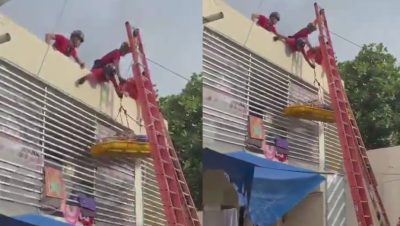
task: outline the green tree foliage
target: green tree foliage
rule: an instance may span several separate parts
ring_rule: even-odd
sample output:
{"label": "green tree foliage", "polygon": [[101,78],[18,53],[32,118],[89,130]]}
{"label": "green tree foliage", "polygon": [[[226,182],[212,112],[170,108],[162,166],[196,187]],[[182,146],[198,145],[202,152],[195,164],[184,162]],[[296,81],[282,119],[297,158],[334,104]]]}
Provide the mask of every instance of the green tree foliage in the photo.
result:
{"label": "green tree foliage", "polygon": [[177,152],[180,158],[182,167],[187,181],[190,187],[191,193],[197,207],[200,208],[202,200],[201,192],[202,172],[201,164],[202,148],[202,84],[201,75],[197,74],[193,74],[190,80],[180,94],[160,98],[160,103],[162,111],[168,123],[170,134]]}
{"label": "green tree foliage", "polygon": [[343,62],[339,64],[340,71],[345,84],[346,91],[356,118],[367,149],[372,149],[390,146],[399,144],[400,120],[400,71],[397,65],[395,57],[389,53],[383,44],[370,44],[363,47],[354,60]]}

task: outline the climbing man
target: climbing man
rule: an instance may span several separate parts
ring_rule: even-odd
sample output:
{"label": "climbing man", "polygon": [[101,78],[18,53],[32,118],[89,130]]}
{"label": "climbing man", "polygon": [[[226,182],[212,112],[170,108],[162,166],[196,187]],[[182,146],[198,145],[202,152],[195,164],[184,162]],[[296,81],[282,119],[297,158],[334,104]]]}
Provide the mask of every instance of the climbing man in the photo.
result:
{"label": "climbing man", "polygon": [[[90,73],[84,76],[79,79],[75,83],[77,87],[83,84],[87,79],[93,87],[98,84],[107,82],[111,81],[113,85],[118,96],[122,98],[123,95],[121,91],[121,85],[126,81],[121,77],[119,67],[119,63],[121,56],[125,56],[130,50],[129,44],[127,42],[123,42],[119,49],[113,50],[105,55],[101,59],[95,60],[95,61]],[[115,76],[117,76],[119,81],[118,85]]]}
{"label": "climbing man", "polygon": [[281,40],[282,40],[289,46],[293,53],[294,52],[301,52],[306,60],[310,66],[310,67],[315,68],[315,65],[311,63],[305,51],[305,46],[308,46],[309,49],[313,49],[308,39],[308,34],[309,36],[312,32],[316,31],[316,27],[314,23],[309,23],[307,26],[296,33],[294,35],[286,37],[282,35],[278,34],[274,37],[274,41]]}
{"label": "climbing man", "polygon": [[108,64],[112,64],[115,66],[116,70],[116,74],[118,78],[120,83],[126,82],[124,81],[126,80],[121,77],[120,72],[119,63],[121,58],[130,52],[130,47],[128,43],[129,42],[123,42],[120,47],[119,49],[115,49],[111,51],[105,55],[100,59],[95,60],[92,69],[105,67]]}
{"label": "climbing man", "polygon": [[308,59],[319,65],[322,65],[322,55],[321,48],[318,46],[317,46],[309,49],[306,53]]}
{"label": "climbing man", "polygon": [[280,21],[280,14],[277,12],[272,12],[268,19],[266,16],[259,14],[252,14],[252,15],[251,19],[257,23],[257,25],[262,27],[268,31],[269,31],[275,34],[277,33],[275,25]]}
{"label": "climbing man", "polygon": [[50,45],[52,40],[53,42],[54,40],[53,47],[53,48],[68,57],[72,56],[77,63],[79,64],[81,68],[84,68],[85,64],[80,60],[78,56],[77,49],[84,41],[84,36],[83,32],[79,30],[74,30],[71,34],[69,39],[64,36],[60,34],[54,34],[48,33],[45,35],[45,39],[46,43]]}

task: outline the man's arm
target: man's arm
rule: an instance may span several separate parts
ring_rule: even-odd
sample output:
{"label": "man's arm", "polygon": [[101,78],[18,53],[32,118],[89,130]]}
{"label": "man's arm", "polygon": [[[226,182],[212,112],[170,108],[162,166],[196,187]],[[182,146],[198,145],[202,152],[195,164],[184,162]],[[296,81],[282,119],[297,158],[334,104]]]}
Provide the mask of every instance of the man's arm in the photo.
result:
{"label": "man's arm", "polygon": [[78,55],[75,49],[74,49],[71,55],[72,55],[72,56],[76,63],[78,63],[82,69],[86,66],[85,65],[80,59],[78,56]]}
{"label": "man's arm", "polygon": [[257,21],[259,19],[259,15],[257,14],[252,14],[251,19],[253,21]]}
{"label": "man's arm", "polygon": [[276,35],[273,39],[274,41],[281,40],[285,40],[288,38],[286,36],[282,35],[277,32],[275,32],[275,36]]}
{"label": "man's arm", "polygon": [[78,56],[74,55],[76,56],[73,57],[77,64],[78,63],[82,69],[85,67],[85,63],[80,60]]}
{"label": "man's arm", "polygon": [[47,44],[51,44],[51,41],[56,39],[56,35],[51,33],[47,33],[45,36],[45,41]]}

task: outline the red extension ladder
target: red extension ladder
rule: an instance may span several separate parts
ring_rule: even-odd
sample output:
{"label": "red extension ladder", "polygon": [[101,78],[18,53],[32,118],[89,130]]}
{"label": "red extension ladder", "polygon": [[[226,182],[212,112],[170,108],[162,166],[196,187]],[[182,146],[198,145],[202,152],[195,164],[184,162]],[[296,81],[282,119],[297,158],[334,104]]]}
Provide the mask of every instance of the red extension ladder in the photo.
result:
{"label": "red extension ladder", "polygon": [[153,86],[146,57],[144,52],[140,34],[137,28],[134,33],[128,21],[125,24],[133,59],[132,67],[134,83],[132,89],[137,90],[137,99],[141,107],[143,119],[150,145],[151,153],[154,163],[156,175],[159,186],[165,214],[168,226],[201,226],[200,222],[198,218],[197,212],[193,201],[175,150],[173,146],[168,132],[164,123],[164,119],[160,110],[156,97],[156,93]]}
{"label": "red extension ladder", "polygon": [[374,223],[370,203],[369,205],[368,195],[372,202],[373,208],[376,212],[377,218],[387,226],[391,225],[390,224],[381,199],[377,189],[377,183],[370,164],[362,138],[342,83],[341,77],[337,67],[330,35],[324,10],[315,3],[315,11],[317,19],[317,23],[319,30],[319,40],[323,58],[323,67],[326,74],[327,78],[332,105],[335,111],[335,116],[338,132],[343,154],[343,159],[347,177],[351,192],[352,198],[356,213],[359,226],[373,226]]}

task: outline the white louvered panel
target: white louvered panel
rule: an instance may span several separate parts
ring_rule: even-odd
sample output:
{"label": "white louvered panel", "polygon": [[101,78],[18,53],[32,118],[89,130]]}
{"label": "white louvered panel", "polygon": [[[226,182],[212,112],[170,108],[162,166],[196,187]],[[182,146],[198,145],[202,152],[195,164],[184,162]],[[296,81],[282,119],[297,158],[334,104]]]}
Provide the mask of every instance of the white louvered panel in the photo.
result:
{"label": "white louvered panel", "polygon": [[327,226],[342,226],[346,225],[346,191],[345,187],[346,185],[344,177],[339,175],[328,175],[327,178],[326,205],[327,203]]}
{"label": "white louvered panel", "polygon": [[[325,161],[326,169],[328,170],[332,170],[341,172],[342,170],[342,160],[343,162],[342,151],[338,135],[337,128],[335,123],[330,124],[326,123],[324,128],[325,134]],[[324,99],[325,103],[330,104],[331,104],[329,94],[325,93],[324,95]]]}
{"label": "white louvered panel", "polygon": [[[289,92],[289,83],[295,79],[291,75],[226,38],[205,27],[203,36],[203,141],[205,146],[223,152],[243,148],[247,133],[247,113],[263,117],[267,141],[272,142],[276,136],[288,137],[290,144],[290,158],[306,161],[313,164],[318,163],[319,158],[318,145],[318,128],[315,122],[302,121],[296,126],[292,126],[297,122],[283,116],[282,111],[289,101],[296,101],[295,97],[288,97],[296,92]],[[214,102],[210,95],[229,103],[236,103],[243,106],[244,110],[234,112],[238,109],[227,108],[227,104]],[[300,86],[306,86],[306,95],[316,95],[316,90],[299,82]],[[299,100],[304,98],[304,94],[297,92]]]}
{"label": "white louvered panel", "polygon": [[220,41],[218,37],[205,36],[203,44],[203,139],[203,146],[222,151],[242,150],[247,133],[247,95],[248,64],[249,54],[245,54],[234,47]]}
{"label": "white louvered panel", "polygon": [[27,81],[14,76],[2,68],[0,68],[0,199],[35,207],[39,206],[40,197],[42,186],[42,173],[43,157],[41,149],[41,124],[43,119],[42,108],[43,108],[44,94],[43,90],[37,89],[33,89],[26,87]]}
{"label": "white louvered panel", "polygon": [[143,210],[144,218],[144,225],[150,225],[154,226],[158,225],[162,226],[166,225],[166,218],[164,214],[164,210],[163,205],[159,191],[159,188],[155,173],[153,162],[151,158],[149,158],[142,162],[142,177],[143,175],[142,181],[143,185],[142,187],[144,212]]}
{"label": "white louvered panel", "polygon": [[[135,208],[134,167],[132,159],[96,159],[89,156],[88,149],[95,140],[98,124],[114,132],[125,129],[105,115],[100,114],[87,106],[79,102],[8,64],[4,63],[0,68],[0,137],[1,141],[0,158],[0,199],[37,207],[40,207],[39,201],[43,184],[42,166],[44,155],[44,163],[53,165],[63,170],[67,192],[73,191],[86,193],[95,197],[97,206],[96,221],[101,225],[135,225]],[[7,149],[7,142],[18,141],[27,146],[30,159],[25,160]]]}
{"label": "white louvered panel", "polygon": [[[72,108],[68,103],[73,102],[66,97],[63,97],[69,101],[63,102],[59,100],[60,93],[54,90],[50,90],[47,100],[46,128],[52,129],[45,134],[45,144],[49,148],[45,150],[49,155],[49,162],[57,162],[64,166],[69,166],[70,175],[69,173],[65,179],[67,188],[71,191],[81,192],[95,197],[97,207],[96,220],[107,225],[133,225],[135,221],[134,173],[134,165],[125,159],[104,159],[106,160],[92,158],[88,152],[88,148],[92,145],[95,140],[96,134],[96,128],[99,124],[103,127],[113,128],[114,132],[122,130],[121,127],[117,129],[114,122],[110,122],[104,116],[100,115],[95,116],[95,112],[90,113],[90,110],[76,102]],[[75,135],[68,134],[64,131],[71,131]]]}
{"label": "white louvered panel", "polygon": [[287,105],[288,93],[288,76],[275,69],[272,65],[266,62],[261,58],[253,55],[252,59],[253,59],[251,66],[249,107],[251,113],[264,118],[264,125],[267,137],[266,136],[267,141],[272,142],[275,137],[278,136],[287,137],[287,130],[288,124],[287,118],[283,116],[282,109]]}
{"label": "white louvered panel", "polygon": [[[106,222],[112,222],[117,225],[133,225],[135,222],[135,195],[133,191],[135,190],[134,183],[134,166],[133,161],[129,162],[103,160],[106,166],[101,167],[97,167],[96,175],[96,201],[100,204],[96,207],[100,208],[98,212],[102,214],[101,221]],[[113,183],[115,186],[111,186],[107,183]],[[100,187],[100,185],[105,185],[104,187]]]}
{"label": "white louvered panel", "polygon": [[[314,121],[300,119],[290,118],[288,123],[291,125],[288,129],[288,136],[290,151],[294,150],[294,153],[291,153],[291,157],[295,158],[312,163],[317,164],[318,166],[319,160],[319,130],[318,123]],[[305,103],[303,102],[318,100],[318,92],[316,88],[305,84],[295,79],[291,79],[289,91],[289,104],[298,103]]]}

